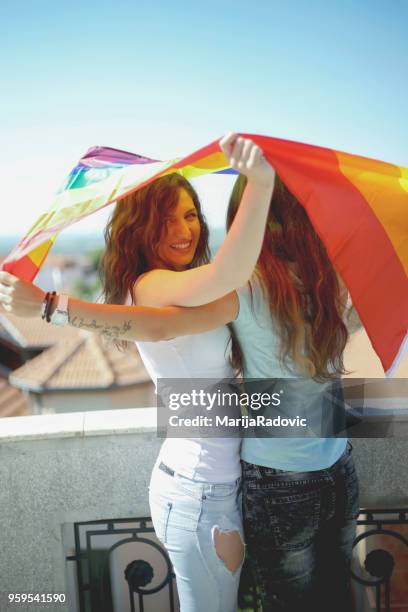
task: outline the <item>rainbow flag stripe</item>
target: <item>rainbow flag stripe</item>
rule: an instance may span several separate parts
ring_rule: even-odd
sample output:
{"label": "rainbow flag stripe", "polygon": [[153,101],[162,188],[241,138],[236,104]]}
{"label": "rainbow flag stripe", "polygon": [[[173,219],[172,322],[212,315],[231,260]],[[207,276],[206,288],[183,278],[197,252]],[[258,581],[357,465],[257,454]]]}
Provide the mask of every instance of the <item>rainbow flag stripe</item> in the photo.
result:
{"label": "rainbow flag stripe", "polygon": [[[348,287],[355,307],[387,375],[391,376],[408,350],[408,169],[383,162],[330,149],[271,137],[243,134],[257,143],[282,179],[306,210],[316,230],[325,244],[332,262]],[[217,140],[186,157],[167,161],[160,161],[106,147],[93,147],[84,155],[65,181],[50,209],[40,217],[5,260],[2,267],[20,278],[33,280],[61,230],[82,218],[138,189],[159,177],[176,171],[188,179],[205,174],[220,173],[233,173],[219,147]]]}

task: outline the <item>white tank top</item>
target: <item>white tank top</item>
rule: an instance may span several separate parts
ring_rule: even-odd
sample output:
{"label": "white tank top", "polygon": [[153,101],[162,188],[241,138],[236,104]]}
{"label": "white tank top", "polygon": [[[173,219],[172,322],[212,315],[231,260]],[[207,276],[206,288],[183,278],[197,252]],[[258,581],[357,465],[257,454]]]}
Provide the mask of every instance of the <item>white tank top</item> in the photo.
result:
{"label": "white tank top", "polygon": [[[204,333],[179,337],[167,341],[149,342],[135,342],[142,360],[157,389],[157,378],[210,378],[218,380],[233,377],[233,371],[229,361],[230,348],[228,344],[231,332],[224,326]],[[240,458],[240,438],[214,438],[167,438],[162,445],[159,457],[166,465],[182,475],[195,480],[218,483],[233,481],[241,475]]]}

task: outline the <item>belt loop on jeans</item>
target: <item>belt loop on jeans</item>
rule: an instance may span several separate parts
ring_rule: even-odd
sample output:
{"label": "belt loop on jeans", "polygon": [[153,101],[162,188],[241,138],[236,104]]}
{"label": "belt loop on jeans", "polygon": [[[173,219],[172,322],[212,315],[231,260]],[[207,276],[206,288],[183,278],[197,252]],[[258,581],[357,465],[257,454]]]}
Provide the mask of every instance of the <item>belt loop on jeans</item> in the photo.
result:
{"label": "belt loop on jeans", "polygon": [[[167,474],[172,477],[174,477],[175,473],[175,471],[162,462],[158,465],[158,469],[159,469]],[[240,475],[234,482],[235,486],[240,485],[242,478]]]}
{"label": "belt loop on jeans", "polygon": [[175,471],[162,462],[161,462],[158,467],[161,470],[167,474],[172,477],[174,477],[175,473]]}

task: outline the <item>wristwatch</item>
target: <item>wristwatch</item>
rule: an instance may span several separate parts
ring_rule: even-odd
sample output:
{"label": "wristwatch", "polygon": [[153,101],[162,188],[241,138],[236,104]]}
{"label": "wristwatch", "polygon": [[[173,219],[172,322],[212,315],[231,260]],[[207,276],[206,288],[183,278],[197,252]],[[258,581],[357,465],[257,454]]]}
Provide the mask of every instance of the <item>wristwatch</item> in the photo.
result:
{"label": "wristwatch", "polygon": [[65,294],[59,294],[58,297],[56,308],[53,313],[50,319],[51,323],[59,326],[63,326],[67,325],[69,321],[68,310],[68,300],[69,296]]}

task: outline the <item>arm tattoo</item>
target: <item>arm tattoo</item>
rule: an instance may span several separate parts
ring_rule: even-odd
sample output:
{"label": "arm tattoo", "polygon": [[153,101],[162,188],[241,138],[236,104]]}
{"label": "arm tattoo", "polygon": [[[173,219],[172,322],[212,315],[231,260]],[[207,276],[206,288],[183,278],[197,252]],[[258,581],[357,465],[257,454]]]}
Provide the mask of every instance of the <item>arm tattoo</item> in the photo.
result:
{"label": "arm tattoo", "polygon": [[82,329],[86,329],[97,332],[109,338],[116,339],[120,339],[127,332],[131,330],[131,321],[124,321],[122,326],[114,325],[107,325],[97,324],[95,320],[87,321],[82,317],[75,316],[68,322],[73,326]]}

